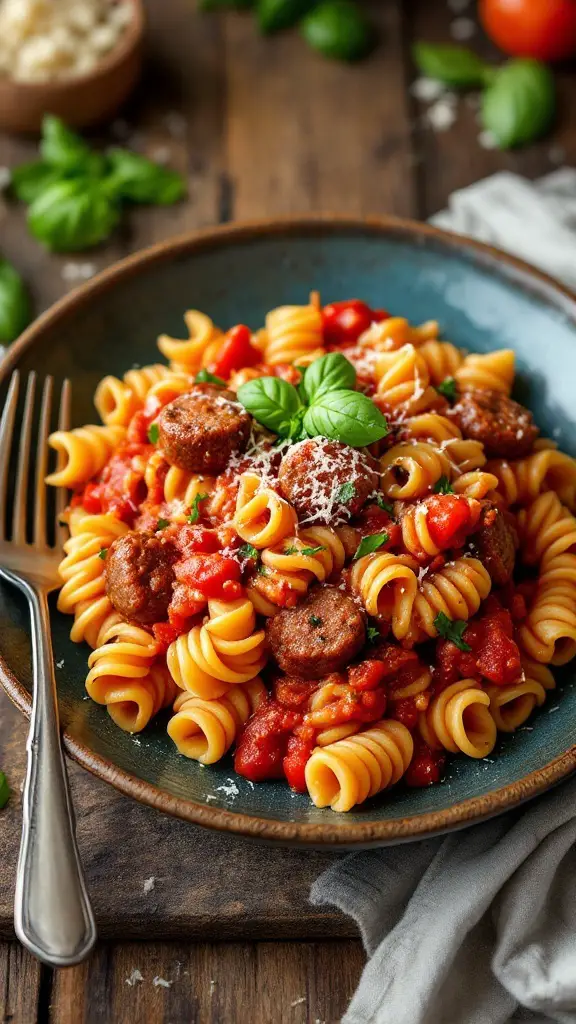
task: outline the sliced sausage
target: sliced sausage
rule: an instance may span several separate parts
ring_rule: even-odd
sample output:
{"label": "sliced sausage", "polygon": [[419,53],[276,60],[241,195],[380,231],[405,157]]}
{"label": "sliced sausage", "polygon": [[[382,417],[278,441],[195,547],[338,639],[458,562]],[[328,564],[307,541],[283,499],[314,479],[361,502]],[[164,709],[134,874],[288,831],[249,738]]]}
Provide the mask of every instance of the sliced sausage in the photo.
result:
{"label": "sliced sausage", "polygon": [[233,392],[211,385],[196,385],[188,392],[166,405],[158,417],[159,443],[169,463],[187,471],[215,475],[225,470],[231,454],[245,451],[250,433],[251,418],[244,408],[236,401]]}
{"label": "sliced sausage", "polygon": [[342,523],[358,512],[369,498],[379,487],[379,479],[376,462],[369,454],[342,443],[324,438],[316,438],[299,442],[290,448],[283,458],[280,467],[278,481],[282,493],[292,504],[302,522]]}
{"label": "sliced sausage", "polygon": [[464,392],[448,414],[454,419],[465,437],[483,442],[487,456],[510,459],[522,457],[530,452],[540,430],[534,425],[531,411],[496,390],[478,390]]}
{"label": "sliced sausage", "polygon": [[175,579],[173,566],[179,555],[173,542],[153,534],[133,531],[115,540],[108,551],[105,566],[105,580],[106,592],[116,610],[127,620],[144,624],[152,624],[166,619]]}
{"label": "sliced sausage", "polygon": [[493,585],[502,586],[512,578],[515,561],[517,537],[503,511],[490,502],[486,502],[482,509],[479,521],[479,529],[474,534],[471,539],[472,546],[490,575]]}
{"label": "sliced sausage", "polygon": [[285,673],[303,679],[318,679],[343,667],[363,648],[366,637],[364,618],[354,601],[341,591],[333,587],[322,586],[313,590],[305,601],[295,608],[283,610],[267,622],[266,631],[268,644],[277,663]]}

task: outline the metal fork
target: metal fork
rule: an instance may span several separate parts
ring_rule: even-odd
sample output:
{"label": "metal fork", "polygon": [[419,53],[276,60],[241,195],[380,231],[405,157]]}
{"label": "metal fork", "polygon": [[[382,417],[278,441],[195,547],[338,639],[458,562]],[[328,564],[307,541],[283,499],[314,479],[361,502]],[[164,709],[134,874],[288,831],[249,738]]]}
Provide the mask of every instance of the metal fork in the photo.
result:
{"label": "metal fork", "polygon": [[[30,503],[33,507],[33,540],[28,544],[26,528],[36,377],[32,372],[28,378],[18,449],[18,460],[10,541],[6,537],[8,473],[18,401],[19,376],[17,370],[12,376],[0,425],[0,576],[22,590],[30,606],[32,635],[33,699],[30,729],[27,742],[28,764],[23,799],[23,829],[17,872],[15,903],[15,931],[21,942],[37,957],[56,968],[73,965],[86,957],[96,941],[96,930],[77,847],[73,812],[61,744],[47,595],[59,585],[57,569],[66,532],[59,522],[66,502],[65,490],[60,488],[56,500],[55,547],[47,544],[47,493],[44,481],[48,465],[48,445],[54,380],[47,376],[43,388],[37,442],[35,485]],[[59,429],[67,429],[69,424],[70,382],[63,384],[59,414]]]}

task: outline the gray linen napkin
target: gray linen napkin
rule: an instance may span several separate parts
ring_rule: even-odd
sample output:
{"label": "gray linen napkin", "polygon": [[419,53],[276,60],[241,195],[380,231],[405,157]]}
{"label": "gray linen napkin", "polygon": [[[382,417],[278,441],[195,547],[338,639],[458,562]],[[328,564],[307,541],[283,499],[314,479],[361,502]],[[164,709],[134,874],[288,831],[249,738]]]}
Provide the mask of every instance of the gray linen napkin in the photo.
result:
{"label": "gray linen napkin", "polygon": [[[576,780],[571,780],[525,808],[446,837],[357,854],[337,862],[313,884],[311,903],[336,906],[356,920],[370,958],[342,1024],[503,1024],[509,1022],[576,1024]],[[534,184],[505,172],[452,195],[449,209],[434,217],[432,222],[512,251],[576,288],[576,171],[565,168]]]}

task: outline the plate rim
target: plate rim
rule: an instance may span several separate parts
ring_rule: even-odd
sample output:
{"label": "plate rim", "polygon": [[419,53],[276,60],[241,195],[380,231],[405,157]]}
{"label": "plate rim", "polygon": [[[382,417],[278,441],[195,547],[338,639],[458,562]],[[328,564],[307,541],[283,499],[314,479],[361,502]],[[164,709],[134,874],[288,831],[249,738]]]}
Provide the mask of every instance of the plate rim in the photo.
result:
{"label": "plate rim", "polygon": [[[482,795],[474,796],[447,809],[380,821],[346,823],[346,815],[334,815],[334,822],[318,823],[274,820],[249,813],[217,808],[174,795],[126,771],[90,749],[66,729],[62,738],[68,755],[87,770],[133,799],[192,823],[219,831],[286,844],[350,849],[390,844],[425,838],[477,823],[538,796],[576,770],[576,745],[523,778]],[[508,278],[516,287],[542,298],[559,308],[576,325],[576,295],[539,269],[492,246],[414,220],[391,216],[361,217],[322,213],[233,222],[184,233],[136,252],[115,263],[61,298],[38,317],[10,347],[0,365],[0,385],[8,377],[20,357],[51,327],[88,304],[99,293],[138,272],[139,268],[168,260],[184,253],[228,246],[265,237],[346,232],[400,238],[418,242],[434,239],[456,254],[473,255],[480,264]],[[31,694],[10,669],[0,651],[0,683],[15,706],[29,718],[31,710]]]}

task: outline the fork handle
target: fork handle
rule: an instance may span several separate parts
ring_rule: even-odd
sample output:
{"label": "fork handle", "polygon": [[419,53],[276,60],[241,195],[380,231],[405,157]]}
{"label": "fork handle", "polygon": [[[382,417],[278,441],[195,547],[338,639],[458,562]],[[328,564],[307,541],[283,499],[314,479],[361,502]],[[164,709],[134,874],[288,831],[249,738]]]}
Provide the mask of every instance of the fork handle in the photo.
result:
{"label": "fork handle", "polygon": [[74,818],[60,738],[58,710],[47,597],[27,583],[23,585],[31,610],[33,673],[33,705],[27,745],[27,771],[23,799],[23,827],[16,882],[15,907],[15,931],[22,944],[41,960],[55,967],[72,966],[88,956],[96,940],[96,927],[84,879],[76,840]]}

